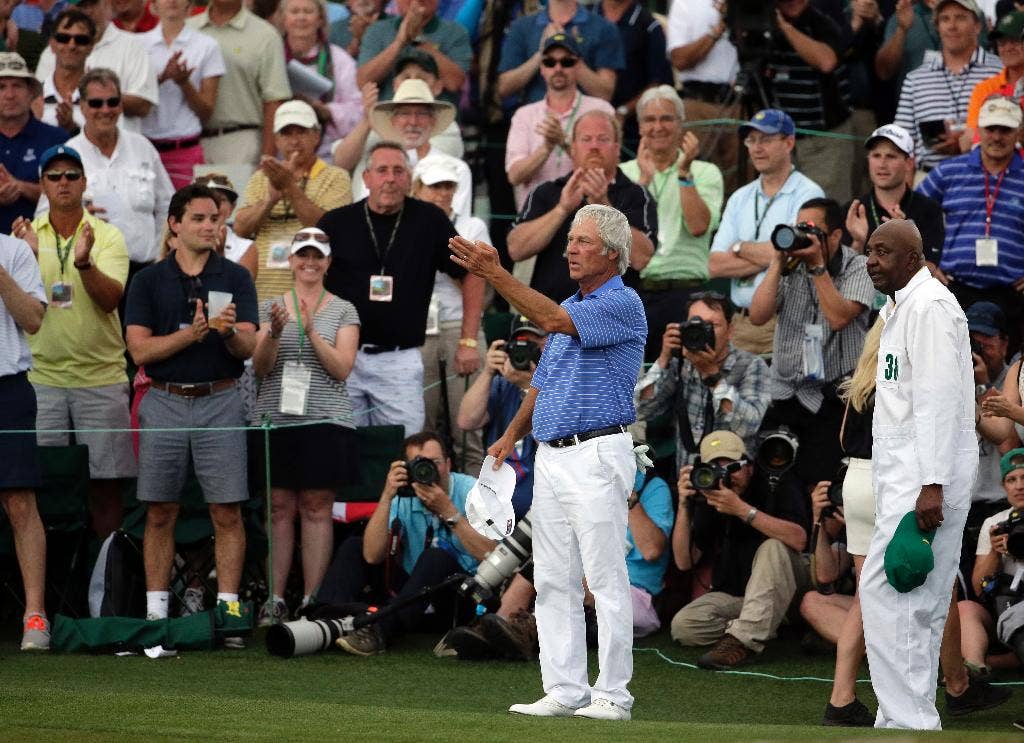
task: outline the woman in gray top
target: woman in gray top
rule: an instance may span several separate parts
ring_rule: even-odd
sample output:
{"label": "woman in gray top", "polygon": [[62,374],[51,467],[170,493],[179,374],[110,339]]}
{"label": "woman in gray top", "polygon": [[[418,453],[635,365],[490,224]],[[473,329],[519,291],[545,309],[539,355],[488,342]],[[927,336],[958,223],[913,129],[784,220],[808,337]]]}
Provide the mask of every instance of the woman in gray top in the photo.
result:
{"label": "woman in gray top", "polygon": [[351,480],[357,457],[352,407],[344,382],[353,368],[359,337],[359,318],[354,305],[326,291],[322,281],[331,260],[328,237],[317,228],[306,228],[296,234],[291,244],[289,261],[294,280],[293,288],[286,294],[266,300],[261,307],[261,324],[252,367],[260,381],[255,410],[256,417],[275,426],[270,434],[270,493],[272,509],[273,573],[274,593],[260,611],[260,626],[287,620],[288,612],[283,595],[293,556],[296,513],[301,517],[301,538],[305,605],[319,585],[331,557],[333,542],[332,506],[337,488]]}

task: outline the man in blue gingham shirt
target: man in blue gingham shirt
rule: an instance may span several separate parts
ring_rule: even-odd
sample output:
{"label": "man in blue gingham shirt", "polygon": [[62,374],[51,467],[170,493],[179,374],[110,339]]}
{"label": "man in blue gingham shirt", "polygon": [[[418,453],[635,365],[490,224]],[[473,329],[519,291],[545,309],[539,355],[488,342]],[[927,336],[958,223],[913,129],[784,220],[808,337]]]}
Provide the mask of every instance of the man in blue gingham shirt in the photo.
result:
{"label": "man in blue gingham shirt", "polygon": [[[490,282],[508,301],[550,335],[530,388],[508,430],[487,450],[499,463],[530,430],[538,442],[531,513],[537,622],[544,697],[533,704],[513,704],[509,712],[535,716],[629,720],[633,699],[627,689],[632,673],[632,622],[630,589],[624,551],[628,513],[627,502],[637,471],[631,439],[624,426],[635,420],[632,392],[640,371],[647,328],[639,295],[622,284],[621,276],[629,264],[630,228],[625,215],[608,205],[588,204],[574,216],[565,253],[571,277],[581,289],[560,305],[516,280],[502,268],[493,247],[454,237],[450,242],[454,262]],[[593,595],[600,631],[599,646],[600,673],[592,689],[588,681],[582,582],[585,577]],[[649,518],[638,509],[628,520]]]}

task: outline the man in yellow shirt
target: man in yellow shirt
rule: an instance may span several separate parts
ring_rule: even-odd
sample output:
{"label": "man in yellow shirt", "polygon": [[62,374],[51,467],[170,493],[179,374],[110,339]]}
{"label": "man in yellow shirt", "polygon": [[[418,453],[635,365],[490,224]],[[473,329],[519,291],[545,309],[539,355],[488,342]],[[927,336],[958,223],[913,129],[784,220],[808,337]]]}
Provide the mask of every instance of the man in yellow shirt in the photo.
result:
{"label": "man in yellow shirt", "polygon": [[29,243],[36,254],[50,308],[38,333],[30,338],[34,369],[28,375],[39,399],[36,424],[40,446],[63,446],[69,442],[68,429],[76,429],[75,442],[89,446],[90,500],[94,530],[103,539],[121,524],[120,478],[135,477],[137,469],[129,429],[128,381],[125,366],[125,349],[117,310],[128,274],[128,255],[121,231],[86,212],[81,203],[87,183],[80,155],[72,148],[60,144],[46,151],[40,159],[41,187],[51,207],[32,222],[19,218],[12,227],[13,234]]}

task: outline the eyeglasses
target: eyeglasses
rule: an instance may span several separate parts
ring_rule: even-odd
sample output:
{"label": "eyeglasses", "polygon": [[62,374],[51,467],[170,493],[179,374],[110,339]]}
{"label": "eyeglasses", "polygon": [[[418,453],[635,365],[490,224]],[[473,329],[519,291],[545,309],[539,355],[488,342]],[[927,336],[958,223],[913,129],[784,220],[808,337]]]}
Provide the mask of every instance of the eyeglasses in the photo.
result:
{"label": "eyeglasses", "polygon": [[58,32],[53,35],[54,40],[60,44],[67,44],[73,41],[77,46],[86,46],[92,44],[92,37],[87,34],[71,34],[64,32]]}
{"label": "eyeglasses", "polygon": [[574,57],[564,57],[560,58],[548,57],[544,57],[542,61],[543,66],[549,68],[553,68],[557,66],[567,69],[575,66],[579,60]]}
{"label": "eyeglasses", "polygon": [[121,96],[115,96],[103,99],[105,98],[92,98],[86,99],[86,102],[89,107],[93,109],[99,109],[106,105],[106,107],[111,109],[118,108],[121,104]]}
{"label": "eyeglasses", "polygon": [[81,179],[83,175],[82,171],[78,170],[66,170],[64,171],[48,171],[44,173],[44,177],[51,182],[59,182],[62,177],[71,182],[75,182]]}
{"label": "eyeglasses", "polygon": [[758,135],[750,134],[743,141],[744,146],[750,148],[771,143],[772,142],[781,140],[784,136],[780,134],[764,135]]}
{"label": "eyeglasses", "polygon": [[19,59],[9,59],[11,60],[0,61],[0,70],[8,70],[16,72],[28,72],[27,66],[23,60]]}
{"label": "eyeglasses", "polygon": [[312,241],[320,243],[328,243],[329,239],[323,231],[315,230],[308,231],[302,231],[295,234],[292,243],[295,244],[303,242]]}
{"label": "eyeglasses", "polygon": [[692,301],[699,301],[709,299],[720,302],[724,301],[726,297],[724,294],[717,291],[709,290],[705,291],[702,291],[691,293],[688,298]]}
{"label": "eyeglasses", "polygon": [[426,110],[422,109],[396,108],[392,115],[395,117],[403,117],[421,119],[435,118],[435,114],[433,110],[427,109]]}

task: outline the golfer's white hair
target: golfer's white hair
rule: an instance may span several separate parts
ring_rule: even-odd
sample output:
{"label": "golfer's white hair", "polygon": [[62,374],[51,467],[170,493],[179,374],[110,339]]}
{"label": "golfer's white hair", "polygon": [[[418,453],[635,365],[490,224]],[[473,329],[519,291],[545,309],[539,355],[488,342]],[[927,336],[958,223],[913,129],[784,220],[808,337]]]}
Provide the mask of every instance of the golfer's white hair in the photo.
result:
{"label": "golfer's white hair", "polygon": [[663,84],[648,89],[641,95],[636,106],[637,117],[642,116],[645,108],[651,103],[658,100],[664,100],[670,102],[674,108],[677,116],[680,122],[685,121],[685,110],[684,103],[674,88]]}
{"label": "golfer's white hair", "polygon": [[584,220],[591,219],[595,221],[598,235],[603,244],[602,254],[606,255],[611,250],[617,251],[618,261],[618,271],[621,276],[629,266],[629,258],[632,236],[629,224],[624,214],[613,207],[595,204],[587,204],[576,213],[571,226],[578,227]]}

